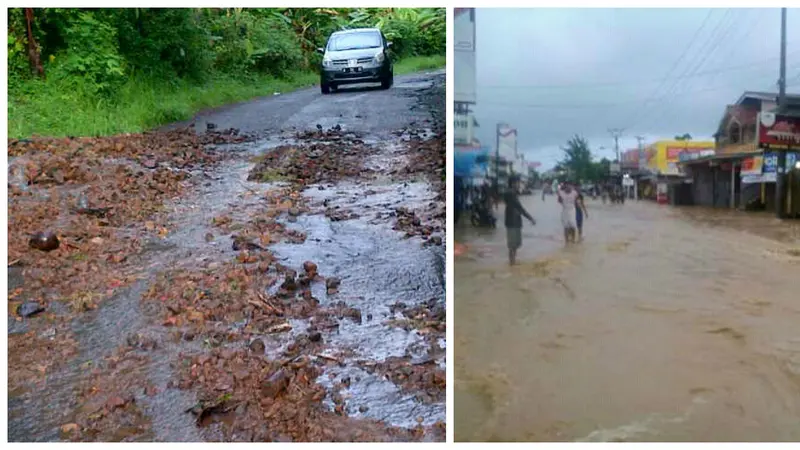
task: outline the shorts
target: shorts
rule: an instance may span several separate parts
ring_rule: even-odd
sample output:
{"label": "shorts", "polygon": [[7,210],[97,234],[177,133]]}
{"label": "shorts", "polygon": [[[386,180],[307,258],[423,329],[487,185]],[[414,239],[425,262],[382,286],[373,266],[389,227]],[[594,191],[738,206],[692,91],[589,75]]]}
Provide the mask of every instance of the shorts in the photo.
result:
{"label": "shorts", "polygon": [[521,247],[522,241],[521,228],[506,228],[507,234],[507,244],[509,249],[515,250]]}
{"label": "shorts", "polygon": [[576,212],[576,224],[578,229],[582,229],[583,219],[583,213],[581,209],[577,207]]}

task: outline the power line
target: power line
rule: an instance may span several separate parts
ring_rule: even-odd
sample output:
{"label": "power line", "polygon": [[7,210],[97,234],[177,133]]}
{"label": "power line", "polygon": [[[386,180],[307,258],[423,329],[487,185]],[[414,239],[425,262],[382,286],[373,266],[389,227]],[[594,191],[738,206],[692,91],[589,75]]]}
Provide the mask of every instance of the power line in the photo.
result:
{"label": "power line", "polygon": [[[543,85],[479,85],[477,89],[573,89],[603,87],[612,87],[636,84],[647,84],[651,83],[671,81],[676,78],[664,78],[644,80],[635,80],[612,82],[563,84]],[[695,77],[699,77],[737,71],[752,70],[763,70],[765,64],[780,60],[779,56],[764,60],[754,61],[750,63],[699,72],[695,74],[685,77],[677,77],[678,80]],[[790,53],[800,55],[800,49]]]}
{"label": "power line", "polygon": [[[641,103],[641,100],[633,99],[634,100],[615,102],[588,104],[540,103],[516,103],[480,100],[479,104],[483,106],[496,106],[514,108],[536,108],[538,109],[547,108],[559,110],[580,109],[615,108],[633,105]],[[699,94],[729,89],[735,89],[739,86],[727,85],[718,85],[714,87],[683,92],[683,94]],[[752,78],[753,82],[760,82],[767,79],[764,74],[756,78]],[[793,84],[793,87],[800,84]],[[770,79],[773,75],[769,75]],[[800,76],[797,80],[800,81]],[[799,67],[794,69],[800,69]]]}
{"label": "power line", "polygon": [[[719,32],[724,23],[732,17],[732,10],[727,9],[725,15],[720,20],[712,31],[710,36],[701,47],[699,51],[692,60],[695,64],[689,64],[683,72],[683,76],[692,73],[692,67],[694,67],[694,73],[702,67],[703,57],[708,55],[707,48],[715,48],[718,46],[722,36]],[[676,97],[675,90],[678,85],[678,80],[675,80],[663,95],[657,98],[662,101],[666,101],[655,112],[659,118],[663,115],[666,110],[666,106]],[[651,115],[652,110],[644,110],[637,113],[635,122],[628,128],[632,128],[643,122],[645,118],[652,118]],[[695,61],[700,61],[699,67]]]}
{"label": "power line", "polygon": [[[723,62],[734,56],[739,48],[738,43],[744,41],[745,43],[752,33],[761,25],[764,20],[766,16],[764,9],[758,9],[758,19],[749,22],[750,24],[744,36],[735,41],[737,45],[731,45],[729,52],[726,53],[724,58],[721,59]],[[711,78],[710,83],[714,83],[717,79],[716,75]],[[780,57],[774,58],[778,60],[781,58]]]}
{"label": "power line", "polygon": [[669,78],[670,74],[675,70],[691,48],[695,41],[707,24],[715,9],[710,9],[700,26],[689,40],[688,44],[667,72],[664,78],[664,80],[642,104],[642,108],[646,107],[656,96],[656,95]]}

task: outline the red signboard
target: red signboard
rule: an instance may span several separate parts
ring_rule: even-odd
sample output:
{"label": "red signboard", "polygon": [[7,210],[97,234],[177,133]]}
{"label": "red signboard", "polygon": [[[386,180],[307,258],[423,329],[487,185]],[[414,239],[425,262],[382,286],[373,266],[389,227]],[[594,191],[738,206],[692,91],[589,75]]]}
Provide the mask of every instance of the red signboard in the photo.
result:
{"label": "red signboard", "polygon": [[622,167],[639,167],[639,149],[632,149],[626,151],[622,153]]}
{"label": "red signboard", "polygon": [[760,113],[758,123],[758,145],[760,148],[779,149],[800,148],[800,118],[774,114],[775,113]]}
{"label": "red signboard", "polygon": [[742,161],[741,166],[741,171],[742,173],[749,172],[753,171],[755,169],[756,165],[756,159],[754,158],[746,158]]}

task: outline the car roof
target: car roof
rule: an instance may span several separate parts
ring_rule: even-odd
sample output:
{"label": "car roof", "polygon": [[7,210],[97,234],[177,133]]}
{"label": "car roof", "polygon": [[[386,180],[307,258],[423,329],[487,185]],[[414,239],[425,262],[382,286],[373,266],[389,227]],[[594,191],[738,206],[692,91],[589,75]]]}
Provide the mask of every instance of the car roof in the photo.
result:
{"label": "car roof", "polygon": [[342,30],[334,32],[331,36],[345,34],[357,33],[362,32],[379,32],[381,31],[377,28],[356,28],[358,29],[354,29]]}

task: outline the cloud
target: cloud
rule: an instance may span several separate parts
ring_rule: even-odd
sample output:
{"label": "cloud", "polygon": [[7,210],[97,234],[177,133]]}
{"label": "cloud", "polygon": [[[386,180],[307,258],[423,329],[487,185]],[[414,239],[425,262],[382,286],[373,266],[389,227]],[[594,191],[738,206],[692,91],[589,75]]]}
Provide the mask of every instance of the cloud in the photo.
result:
{"label": "cloud", "polygon": [[[635,135],[644,135],[653,140],[688,133],[697,138],[712,135],[726,105],[733,102],[746,90],[774,91],[778,73],[780,10],[776,9],[552,9],[541,8],[501,9],[480,8],[476,14],[477,105],[474,110],[481,127],[475,131],[482,142],[493,143],[496,122],[508,122],[519,130],[519,148],[524,149],[527,159],[550,167],[563,155],[558,148],[576,133],[586,137],[593,148],[606,147],[603,156],[612,157],[613,142],[607,128],[625,128],[620,148],[636,147]],[[788,27],[788,67],[789,92],[800,91],[800,27]],[[789,9],[788,23],[800,22],[800,10]]]}

